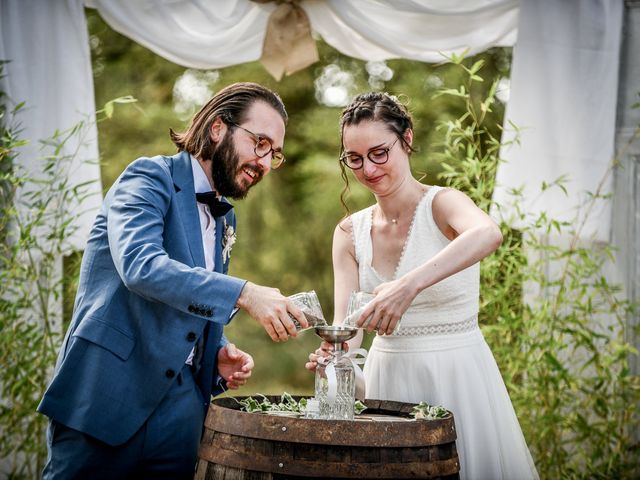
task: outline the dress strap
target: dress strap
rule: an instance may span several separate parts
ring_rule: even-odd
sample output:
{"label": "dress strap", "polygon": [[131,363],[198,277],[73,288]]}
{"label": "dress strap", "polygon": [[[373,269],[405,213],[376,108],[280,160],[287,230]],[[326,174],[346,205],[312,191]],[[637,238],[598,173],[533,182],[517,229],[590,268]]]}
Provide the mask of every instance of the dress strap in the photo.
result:
{"label": "dress strap", "polygon": [[354,246],[356,260],[359,265],[366,265],[370,263],[372,252],[371,238],[370,236],[372,212],[373,206],[371,206],[354,213],[350,216],[352,227],[352,239]]}
{"label": "dress strap", "polygon": [[447,187],[444,187],[436,185],[432,185],[426,193],[425,206],[429,209],[427,210],[431,211],[433,199],[434,199],[436,194],[441,191],[445,189]]}

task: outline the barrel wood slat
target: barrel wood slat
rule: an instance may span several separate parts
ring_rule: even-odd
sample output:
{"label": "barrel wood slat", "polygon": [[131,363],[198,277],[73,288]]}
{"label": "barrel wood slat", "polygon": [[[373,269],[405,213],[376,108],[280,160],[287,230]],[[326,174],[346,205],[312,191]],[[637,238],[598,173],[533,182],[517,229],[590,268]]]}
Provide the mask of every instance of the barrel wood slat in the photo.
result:
{"label": "barrel wood slat", "polygon": [[[374,422],[361,420],[347,421],[314,420],[292,417],[242,412],[234,398],[222,398],[213,401],[205,422],[205,432],[201,445],[196,480],[221,480],[252,479],[256,480],[318,478],[441,478],[458,479],[459,465],[455,443],[456,435],[453,416],[433,421],[406,421],[413,406],[409,404],[368,400],[365,415],[377,414],[398,417],[397,421]],[[279,397],[267,397],[273,402],[279,401]]]}

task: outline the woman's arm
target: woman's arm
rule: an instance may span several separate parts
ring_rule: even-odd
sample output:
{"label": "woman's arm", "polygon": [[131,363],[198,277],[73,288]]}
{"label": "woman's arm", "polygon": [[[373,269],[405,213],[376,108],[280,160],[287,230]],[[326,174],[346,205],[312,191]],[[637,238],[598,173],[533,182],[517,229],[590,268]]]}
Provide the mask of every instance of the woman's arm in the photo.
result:
{"label": "woman's arm", "polygon": [[395,326],[414,299],[421,291],[458,272],[476,263],[497,249],[503,240],[500,229],[490,217],[473,203],[465,194],[454,189],[447,189],[435,195],[432,206],[434,219],[442,234],[451,240],[447,246],[422,265],[396,280],[379,285],[374,291],[376,297],[363,312],[357,323],[361,326],[370,314],[374,316],[368,326],[369,330],[377,329],[379,333],[391,333]]}
{"label": "woman's arm", "polygon": [[[358,265],[355,256],[355,248],[352,237],[352,223],[350,217],[341,222],[336,228],[334,234],[332,252],[334,276],[334,316],[333,325],[341,325],[346,317],[350,293],[359,290],[359,282]],[[349,349],[356,349],[360,347],[363,337],[362,331],[358,330],[357,336],[347,342]]]}
{"label": "woman's arm", "polygon": [[359,290],[358,266],[355,257],[355,250],[352,239],[352,226],[350,217],[340,223],[335,229],[333,240],[332,255],[334,278],[334,315],[333,324],[338,325],[342,324],[346,316],[350,292]]}
{"label": "woman's arm", "polygon": [[407,274],[411,280],[417,283],[416,288],[420,291],[478,262],[493,252],[502,244],[502,234],[498,225],[467,196],[463,193],[454,189],[447,189],[438,193],[434,198],[432,207],[434,219],[440,231],[452,242],[422,266]]}
{"label": "woman's arm", "polygon": [[[355,257],[355,249],[352,239],[352,220],[348,218],[339,223],[334,232],[332,251],[332,255],[334,274],[334,314],[333,325],[341,325],[346,316],[350,292],[359,290],[358,266]],[[328,356],[332,348],[330,344],[323,341],[318,349],[309,355],[309,362],[304,366],[310,370],[315,370],[318,356]],[[359,348],[363,335],[360,329],[357,336],[347,342],[349,350]]]}

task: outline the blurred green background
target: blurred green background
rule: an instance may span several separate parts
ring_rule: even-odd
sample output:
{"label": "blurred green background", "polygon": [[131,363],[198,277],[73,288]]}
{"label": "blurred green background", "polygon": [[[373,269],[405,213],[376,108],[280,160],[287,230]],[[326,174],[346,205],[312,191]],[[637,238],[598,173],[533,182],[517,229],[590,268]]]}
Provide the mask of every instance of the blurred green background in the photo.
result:
{"label": "blurred green background", "polygon": [[[220,88],[235,81],[255,81],[277,91],[283,99],[290,117],[284,146],[287,162],[283,168],[272,173],[242,201],[235,202],[238,221],[237,242],[233,249],[230,274],[260,284],[279,288],[286,295],[314,289],[318,294],[326,317],[330,322],[333,314],[333,292],[331,258],[331,241],[335,225],[345,214],[338,198],[343,187],[338,164],[339,140],[338,122],[342,106],[358,92],[382,90],[399,96],[413,114],[417,152],[412,157],[413,173],[425,183],[437,184],[440,167],[433,159],[442,141],[434,127],[439,120],[458,118],[463,112],[463,105],[453,103],[450,97],[432,97],[441,86],[459,87],[461,71],[447,64],[435,65],[403,60],[366,62],[346,57],[319,40],[319,62],[278,82],[268,75],[260,63],[255,62],[208,72],[190,70],[169,62],[111,29],[93,9],[87,9],[90,34],[97,108],[115,98],[131,94],[138,103],[118,107],[113,118],[99,124],[99,144],[101,155],[103,188],[107,190],[128,163],[139,157],[175,153],[175,148],[168,137],[169,128],[180,131],[189,124],[189,116]],[[303,368],[309,352],[317,347],[319,340],[310,330],[284,343],[274,343],[254,320],[241,312],[226,330],[227,338],[255,357],[256,365],[251,382],[233,394],[313,394],[313,376]],[[469,62],[482,58],[486,61],[482,73],[485,82],[479,87],[488,89],[495,78],[508,79],[511,59],[511,49],[496,48],[471,58]],[[373,196],[354,182],[350,183],[349,208],[354,211],[373,203]],[[500,103],[487,123],[495,127],[497,137],[504,110]]]}

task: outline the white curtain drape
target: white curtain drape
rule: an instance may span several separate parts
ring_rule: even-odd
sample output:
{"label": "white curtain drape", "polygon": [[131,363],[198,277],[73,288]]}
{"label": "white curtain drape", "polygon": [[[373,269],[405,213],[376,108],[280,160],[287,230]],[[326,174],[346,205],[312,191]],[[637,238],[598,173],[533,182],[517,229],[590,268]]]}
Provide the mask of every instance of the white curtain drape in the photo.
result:
{"label": "white curtain drape", "polygon": [[159,55],[173,62],[186,67],[200,69],[215,69],[256,60],[260,58],[269,14],[277,5],[262,5],[246,0],[205,1],[201,0],[85,0],[86,6],[96,8],[104,20],[115,30],[139,43]]}
{"label": "white curtain drape", "polygon": [[[441,62],[443,53],[468,51],[470,55],[495,45],[512,45],[519,30],[512,72],[511,97],[507,107],[507,119],[522,128],[522,144],[502,152],[508,162],[499,168],[496,201],[508,202],[507,188],[525,184],[526,209],[568,218],[583,198],[582,192],[595,190],[612,156],[621,22],[623,0],[562,1],[544,0],[473,0],[301,0],[298,5],[305,10],[313,30],[339,51],[358,58],[376,60],[400,57],[429,62]],[[11,61],[3,85],[15,101],[25,100],[30,108],[24,117],[25,134],[34,141],[49,136],[54,128],[65,128],[94,109],[90,57],[83,5],[94,7],[113,28],[177,64],[202,69],[217,68],[260,59],[269,14],[277,7],[275,2],[263,4],[246,0],[209,1],[195,0],[60,0],[52,3],[33,0],[0,0],[0,54]],[[569,197],[552,197],[541,203],[534,203],[541,180],[550,181],[564,173],[570,178]],[[601,239],[609,238],[609,207],[603,207],[602,214],[583,231],[586,235],[594,233]],[[74,181],[99,179],[98,167],[85,164],[74,171]],[[73,246],[82,247],[97,207],[96,203],[85,219]],[[78,160],[97,158],[97,145],[94,141]],[[28,164],[36,155],[35,151],[20,154],[20,161]]]}
{"label": "white curtain drape", "polygon": [[[517,43],[514,48],[511,78],[511,96],[507,105],[505,119],[506,141],[515,136],[510,121],[520,129],[520,143],[504,148],[501,154],[505,162],[498,170],[494,200],[501,205],[508,205],[513,201],[508,189],[524,186],[524,202],[519,205],[520,209],[533,215],[545,212],[552,218],[572,222],[578,228],[582,225],[581,237],[609,242],[611,219],[611,200],[597,200],[583,225],[583,216],[591,201],[589,193],[595,193],[601,185],[601,194],[611,194],[613,174],[607,175],[613,158],[621,34],[624,4],[622,0],[559,1],[555,0],[523,0],[521,8]],[[549,183],[562,176],[566,176],[568,195],[554,187],[541,195],[541,182]],[[506,208],[502,213],[507,219],[514,214],[514,209]]]}
{"label": "white curtain drape", "polygon": [[[81,249],[85,246],[89,231],[102,200],[98,159],[97,130],[94,122],[95,108],[88,33],[82,0],[57,0],[52,2],[35,0],[1,0],[0,5],[0,60],[10,61],[5,66],[5,77],[0,80],[2,89],[13,103],[25,102],[25,106],[15,119],[21,126],[20,138],[31,142],[27,146],[19,149],[16,162],[26,168],[32,177],[41,179],[42,156],[53,153],[48,149],[43,149],[40,141],[51,137],[56,129],[64,131],[84,121],[88,124],[82,140],[77,136],[72,137],[63,148],[62,155],[75,155],[74,162],[68,168],[71,185],[78,185],[90,182],[84,189],[87,195],[81,203],[71,202],[64,206],[73,216],[77,216],[75,233],[68,239],[68,249]],[[19,191],[16,196],[23,198],[24,192]]]}
{"label": "white curtain drape", "polygon": [[310,18],[312,27],[329,44],[345,55],[365,60],[381,60],[400,58],[436,63],[443,61],[443,54],[460,54],[467,49],[469,56],[495,46],[512,46],[516,41],[519,0],[454,0],[450,1],[418,0],[354,0],[350,1],[334,0],[314,0],[301,3]]}
{"label": "white curtain drape", "polygon": [[[298,3],[308,15],[312,28],[328,43],[343,54],[366,60],[381,60],[393,58],[404,58],[428,62],[443,62],[442,53],[461,53],[467,49],[473,54],[494,46],[511,46],[515,42],[517,25],[519,0],[302,0]],[[196,0],[140,0],[135,2],[120,0],[84,0],[87,6],[94,7],[111,27],[171,61],[187,67],[204,69],[221,67],[260,59],[269,14],[277,7],[276,2],[262,4],[246,0],[230,0],[211,2]]]}
{"label": "white curtain drape", "polygon": [[[94,121],[95,111],[88,33],[82,0],[0,0],[0,60],[8,61],[4,68],[4,77],[0,79],[0,88],[8,96],[2,99],[10,112],[17,103],[24,102],[24,107],[18,111],[15,118],[2,118],[3,122],[20,123],[19,139],[28,140],[28,145],[17,149],[15,162],[34,179],[44,179],[43,156],[54,154],[53,149],[42,145],[40,141],[52,138],[56,130],[64,132],[83,122],[82,138],[76,135],[70,137],[58,154],[74,158],[69,162],[65,162],[64,171],[56,171],[62,179],[67,178],[69,188],[76,187],[84,192],[82,201],[67,201],[63,206],[49,201],[50,211],[64,210],[75,220],[68,231],[72,233],[61,246],[68,252],[84,248],[93,222],[102,200],[98,156],[97,129]],[[43,325],[43,307],[47,313],[47,327],[62,333],[63,323],[62,289],[63,271],[63,257],[47,258],[50,253],[57,254],[57,241],[48,237],[53,227],[49,222],[30,232],[37,240],[38,247],[21,253],[25,266],[34,267],[40,278],[25,285],[17,285],[11,279],[7,289],[2,289],[3,300],[15,300],[15,287],[26,290],[33,299],[32,306],[18,306],[21,319],[39,326]],[[31,216],[28,192],[42,186],[31,182],[16,192],[16,206],[21,219]],[[18,452],[0,460],[0,477],[15,471],[16,462],[23,463],[27,457]],[[7,403],[0,392],[0,402]],[[46,301],[46,307],[40,304],[41,299]]]}

